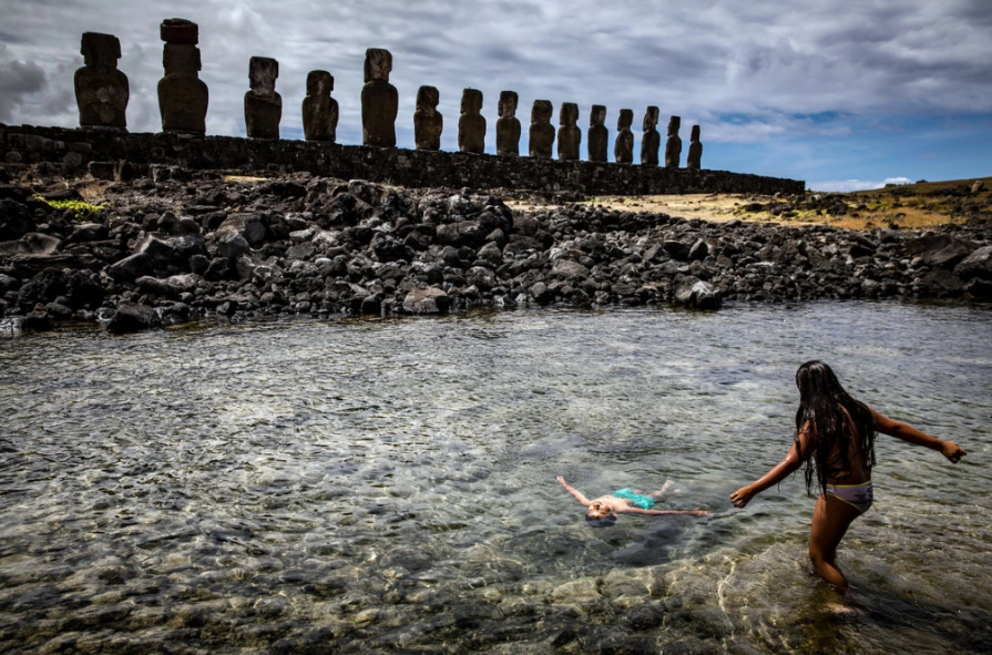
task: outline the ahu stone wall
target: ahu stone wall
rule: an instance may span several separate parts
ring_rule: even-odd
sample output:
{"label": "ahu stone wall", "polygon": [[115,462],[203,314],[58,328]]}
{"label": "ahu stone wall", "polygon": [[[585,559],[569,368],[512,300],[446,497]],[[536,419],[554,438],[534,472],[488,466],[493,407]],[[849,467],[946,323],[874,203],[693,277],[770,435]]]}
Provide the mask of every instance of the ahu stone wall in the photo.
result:
{"label": "ahu stone wall", "polygon": [[501,187],[537,191],[567,191],[595,195],[623,195],[712,193],[803,194],[804,181],[702,169],[655,167],[588,161],[571,161],[417,149],[348,145],[317,141],[266,140],[170,133],[130,133],[88,128],[68,128],[0,125],[0,160],[10,164],[35,164],[43,162],[66,168],[66,173],[89,171],[104,178],[113,173],[132,177],[151,174],[156,166],[176,166],[191,170],[216,170],[248,174],[308,172],[314,175],[346,179],[359,179],[414,188],[439,187],[489,189]]}

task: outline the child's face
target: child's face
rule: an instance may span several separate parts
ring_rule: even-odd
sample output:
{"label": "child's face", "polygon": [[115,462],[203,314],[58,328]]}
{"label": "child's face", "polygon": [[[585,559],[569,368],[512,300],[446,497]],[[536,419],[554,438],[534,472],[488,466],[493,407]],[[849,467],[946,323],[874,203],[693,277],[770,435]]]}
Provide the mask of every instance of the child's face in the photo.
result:
{"label": "child's face", "polygon": [[613,511],[606,504],[600,501],[593,501],[587,510],[587,516],[596,519],[600,519],[610,515]]}

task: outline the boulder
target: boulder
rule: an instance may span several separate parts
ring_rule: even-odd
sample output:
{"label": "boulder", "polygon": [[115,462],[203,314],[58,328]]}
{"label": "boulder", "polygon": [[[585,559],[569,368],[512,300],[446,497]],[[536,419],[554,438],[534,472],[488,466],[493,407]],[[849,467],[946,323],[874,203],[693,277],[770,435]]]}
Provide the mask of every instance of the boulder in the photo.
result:
{"label": "boulder", "polygon": [[413,314],[442,314],[447,312],[450,306],[450,299],[444,291],[431,287],[433,288],[417,289],[411,290],[403,300],[403,311]]}
{"label": "boulder", "polygon": [[68,282],[68,275],[62,269],[48,268],[40,272],[19,288],[17,305],[26,310],[33,307],[46,304],[65,294]]}
{"label": "boulder", "polygon": [[25,205],[8,198],[2,198],[0,202],[0,241],[20,239],[24,235],[37,229],[31,210]]}
{"label": "boulder", "polygon": [[954,275],[959,278],[965,281],[971,280],[976,278],[984,280],[992,280],[992,246],[985,246],[974,251],[959,263],[954,269]]}
{"label": "boulder", "polygon": [[160,328],[162,324],[160,316],[153,308],[143,305],[132,303],[122,303],[115,312],[107,325],[107,330],[112,333],[117,334],[131,333],[151,329]]}
{"label": "boulder", "polygon": [[589,269],[585,266],[573,260],[561,258],[555,262],[550,273],[551,277],[562,279],[576,279],[585,280],[589,275]]}
{"label": "boulder", "polygon": [[906,245],[909,254],[918,255],[927,266],[938,267],[950,270],[967,257],[975,250],[978,244],[947,234],[940,234],[920,237]]}
{"label": "boulder", "polygon": [[722,296],[719,290],[710,284],[692,276],[686,276],[678,279],[674,286],[674,300],[677,304],[688,308],[706,310],[716,310],[722,306]]}
{"label": "boulder", "polygon": [[265,221],[263,215],[252,213],[238,213],[229,215],[217,229],[215,233],[219,241],[224,241],[235,235],[241,235],[250,246],[257,247],[265,241],[267,233]]}
{"label": "boulder", "polygon": [[0,243],[0,256],[29,255],[39,255],[44,256],[53,254],[59,249],[62,243],[60,239],[50,235],[32,232],[29,232],[17,240]]}

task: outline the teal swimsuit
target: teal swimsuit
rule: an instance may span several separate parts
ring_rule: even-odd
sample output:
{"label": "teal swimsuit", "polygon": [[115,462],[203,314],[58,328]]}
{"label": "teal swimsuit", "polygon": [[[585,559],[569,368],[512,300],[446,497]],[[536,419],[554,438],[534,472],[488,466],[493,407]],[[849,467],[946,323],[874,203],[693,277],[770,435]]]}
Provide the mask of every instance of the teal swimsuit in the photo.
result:
{"label": "teal swimsuit", "polygon": [[645,510],[650,509],[656,504],[654,499],[646,495],[634,493],[632,489],[626,488],[615,491],[613,495],[619,498],[629,500],[632,504]]}

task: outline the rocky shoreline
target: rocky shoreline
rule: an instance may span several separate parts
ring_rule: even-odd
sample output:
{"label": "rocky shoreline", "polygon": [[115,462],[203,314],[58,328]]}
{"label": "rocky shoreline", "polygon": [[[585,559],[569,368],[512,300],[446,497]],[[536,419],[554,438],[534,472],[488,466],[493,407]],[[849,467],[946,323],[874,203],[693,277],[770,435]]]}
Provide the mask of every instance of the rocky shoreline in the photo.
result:
{"label": "rocky shoreline", "polygon": [[[886,228],[865,232],[820,225],[788,226],[732,221],[724,224],[575,203],[511,209],[500,191],[392,188],[359,180],[344,181],[301,174],[268,178],[240,178],[157,165],[151,177],[106,184],[90,178],[45,180],[29,169],[0,169],[0,318],[15,329],[45,330],[67,321],[99,322],[119,334],[217,317],[233,320],[285,316],[393,315],[456,312],[481,307],[508,308],[531,305],[598,306],[676,305],[703,310],[718,310],[725,301],[772,302],[826,299],[956,299],[966,302],[992,300],[992,225],[983,220],[921,232]],[[53,200],[83,200],[96,189],[103,204],[60,208]]]}

